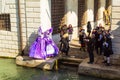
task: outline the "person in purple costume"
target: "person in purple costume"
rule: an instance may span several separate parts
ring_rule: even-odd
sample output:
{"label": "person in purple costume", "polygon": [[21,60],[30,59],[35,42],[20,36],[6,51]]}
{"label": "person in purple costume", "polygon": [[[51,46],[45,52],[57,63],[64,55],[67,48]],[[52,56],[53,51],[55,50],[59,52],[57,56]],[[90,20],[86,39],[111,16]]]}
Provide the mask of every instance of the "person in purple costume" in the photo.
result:
{"label": "person in purple costume", "polygon": [[39,27],[38,32],[38,36],[31,46],[30,47],[29,57],[40,59],[45,59],[49,56],[56,56],[58,54],[58,50],[59,51],[57,46],[54,42],[51,37],[50,37],[53,30],[51,27],[49,30],[48,30],[44,32],[43,33],[41,27]]}

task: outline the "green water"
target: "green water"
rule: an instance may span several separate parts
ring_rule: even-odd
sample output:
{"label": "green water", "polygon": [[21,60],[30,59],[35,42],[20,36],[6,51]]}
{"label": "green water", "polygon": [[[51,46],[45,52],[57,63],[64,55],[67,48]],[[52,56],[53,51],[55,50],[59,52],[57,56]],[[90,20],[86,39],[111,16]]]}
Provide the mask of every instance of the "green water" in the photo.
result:
{"label": "green water", "polygon": [[100,79],[92,77],[85,76],[79,75],[77,73],[77,68],[73,67],[73,68],[64,67],[61,69],[57,71],[44,71],[40,69],[33,68],[29,68],[20,66],[18,66],[15,64],[15,60],[13,59],[0,58],[0,80],[102,80],[104,79]]}

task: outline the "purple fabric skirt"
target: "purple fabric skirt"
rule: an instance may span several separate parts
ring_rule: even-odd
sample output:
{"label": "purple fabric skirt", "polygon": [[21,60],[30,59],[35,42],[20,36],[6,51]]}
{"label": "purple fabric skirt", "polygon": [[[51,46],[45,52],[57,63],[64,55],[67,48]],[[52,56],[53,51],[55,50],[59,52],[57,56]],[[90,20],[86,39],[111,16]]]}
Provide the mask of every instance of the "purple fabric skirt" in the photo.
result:
{"label": "purple fabric skirt", "polygon": [[57,55],[59,50],[58,49],[58,48],[52,39],[48,38],[45,38],[37,37],[35,41],[33,43],[30,48],[29,55],[29,57],[41,59],[46,59],[46,57],[51,56],[56,56]]}

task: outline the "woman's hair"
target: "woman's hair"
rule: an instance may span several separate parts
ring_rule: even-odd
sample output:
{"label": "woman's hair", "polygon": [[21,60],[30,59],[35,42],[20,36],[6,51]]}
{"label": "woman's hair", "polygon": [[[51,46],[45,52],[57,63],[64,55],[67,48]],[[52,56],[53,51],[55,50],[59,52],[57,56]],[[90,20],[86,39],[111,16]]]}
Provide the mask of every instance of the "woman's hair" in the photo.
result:
{"label": "woman's hair", "polygon": [[69,23],[68,28],[72,27],[71,23],[70,25]]}

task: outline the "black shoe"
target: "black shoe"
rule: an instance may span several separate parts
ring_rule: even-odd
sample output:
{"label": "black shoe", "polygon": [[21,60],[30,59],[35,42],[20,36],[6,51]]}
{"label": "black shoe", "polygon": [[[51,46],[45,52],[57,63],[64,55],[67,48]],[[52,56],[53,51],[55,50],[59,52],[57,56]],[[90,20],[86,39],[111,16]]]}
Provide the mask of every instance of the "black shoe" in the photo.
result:
{"label": "black shoe", "polygon": [[93,64],[93,62],[86,62],[89,64]]}
{"label": "black shoe", "polygon": [[107,63],[107,61],[103,61],[102,63]]}
{"label": "black shoe", "polygon": [[81,47],[80,50],[81,52]]}
{"label": "black shoe", "polygon": [[85,48],[83,51],[86,52]]}
{"label": "black shoe", "polygon": [[110,63],[106,63],[106,66],[110,66]]}

